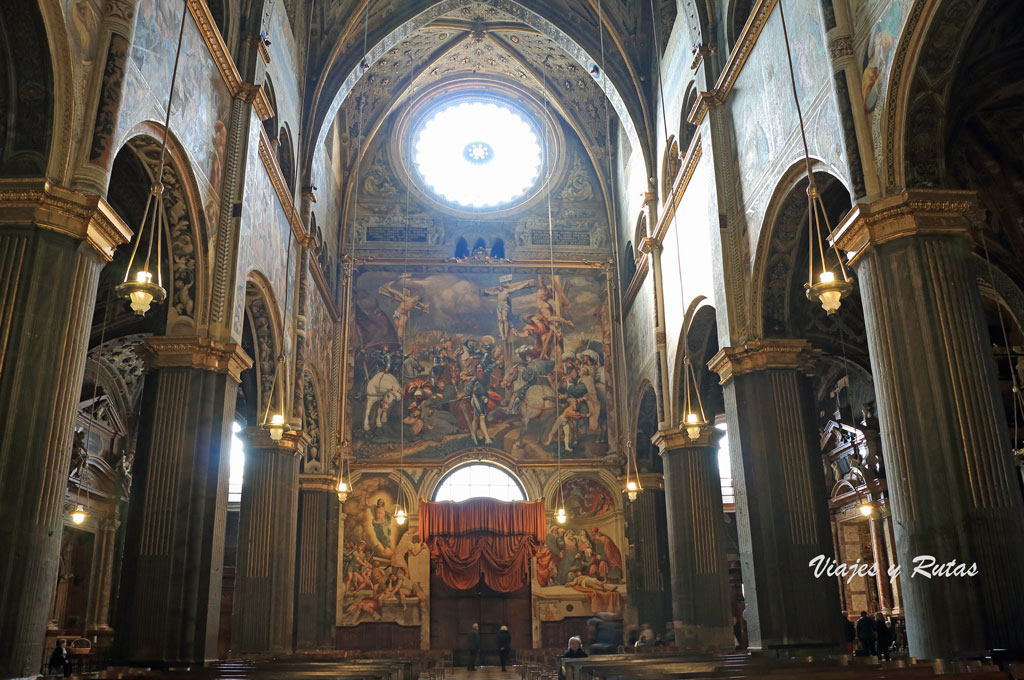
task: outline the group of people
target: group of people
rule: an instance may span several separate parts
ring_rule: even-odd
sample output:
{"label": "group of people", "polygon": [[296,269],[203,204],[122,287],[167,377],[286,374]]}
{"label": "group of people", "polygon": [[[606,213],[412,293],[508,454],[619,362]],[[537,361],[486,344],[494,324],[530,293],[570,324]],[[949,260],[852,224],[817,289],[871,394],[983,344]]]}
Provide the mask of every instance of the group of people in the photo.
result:
{"label": "group of people", "polygon": [[885,617],[882,612],[878,612],[872,617],[865,611],[861,611],[855,625],[844,612],[843,617],[844,630],[849,652],[861,656],[877,656],[881,659],[891,660],[890,650],[895,639],[894,631],[887,623]]}
{"label": "group of people", "polygon": [[[481,645],[480,631],[478,623],[473,623],[469,635],[469,657],[467,670],[472,671],[476,671],[476,666],[480,663]],[[511,650],[511,635],[507,626],[502,624],[497,634],[497,644],[502,673],[507,670],[507,665]]]}

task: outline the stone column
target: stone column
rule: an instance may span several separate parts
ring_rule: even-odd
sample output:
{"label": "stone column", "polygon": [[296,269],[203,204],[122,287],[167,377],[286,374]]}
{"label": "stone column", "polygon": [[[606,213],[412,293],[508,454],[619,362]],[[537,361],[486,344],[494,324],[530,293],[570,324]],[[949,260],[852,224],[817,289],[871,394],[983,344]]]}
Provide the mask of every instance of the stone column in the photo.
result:
{"label": "stone column", "polygon": [[0,504],[0,641],[0,677],[23,677],[38,674],[50,602],[56,577],[74,420],[80,395],[99,273],[117,246],[130,240],[131,232],[103,200],[54,186],[45,180],[0,180],[0,434],[0,496],[6,500]]}
{"label": "stone column", "polygon": [[191,664],[216,659],[232,427],[239,374],[252,364],[240,346],[199,337],[150,337],[137,350],[147,365],[131,494],[127,517],[116,627],[115,654],[120,661],[135,664]]}
{"label": "stone column", "polygon": [[[857,204],[837,230],[838,247],[852,254],[862,300],[880,421],[883,453],[895,527],[896,551],[903,569],[902,585],[911,655],[927,658],[946,658],[958,651],[998,648],[1024,649],[1024,585],[1018,572],[1024,560],[1024,507],[1013,471],[1009,438],[978,287],[968,262],[967,228],[977,209],[973,192],[934,190],[910,190],[872,203]],[[938,565],[954,561],[977,566],[977,576],[928,577],[913,574],[918,556],[933,556]]]}
{"label": "stone column", "polygon": [[673,624],[677,646],[694,646],[730,649],[734,647],[725,545],[725,533],[721,483],[717,458],[720,433],[713,428],[705,428],[697,441],[691,440],[685,431],[674,428],[657,432],[652,440],[661,449],[665,478],[665,494],[670,564]]}
{"label": "stone column", "polygon": [[[892,523],[892,518],[890,514],[887,514],[882,517],[882,524],[884,536],[884,541],[888,562],[898,568],[900,567],[895,549],[895,541]],[[898,573],[894,578],[890,578],[890,587],[892,592],[893,614],[903,614],[903,609],[901,591],[901,577]]]}
{"label": "stone column", "polygon": [[626,533],[630,546],[628,561],[627,585],[629,604],[636,612],[638,624],[651,623],[656,631],[661,630],[665,632],[671,628],[671,614],[668,595],[670,584],[668,577],[669,556],[668,537],[664,520],[666,513],[662,474],[642,473],[638,481],[642,487],[635,501],[627,501],[625,509]]}
{"label": "stone column", "polygon": [[294,619],[299,460],[307,438],[301,433],[287,432],[280,441],[273,441],[264,429],[250,426],[244,433],[246,464],[239,519],[239,544],[232,627],[232,653],[292,652],[294,647]]}
{"label": "stone column", "polygon": [[808,373],[819,354],[803,339],[762,339],[723,349],[708,363],[720,376],[724,393],[737,504],[737,524],[746,601],[749,647],[786,656],[834,651],[840,645],[840,602],[835,578],[824,575],[817,579],[810,561],[819,556],[825,561],[832,553],[828,509]]}
{"label": "stone column", "polygon": [[111,597],[111,588],[113,576],[116,533],[120,522],[112,518],[103,520],[98,524],[92,564],[88,611],[86,622],[87,630],[109,631],[109,608]]}
{"label": "stone column", "polygon": [[891,611],[893,603],[889,572],[889,563],[885,547],[884,536],[882,532],[881,519],[872,516],[868,520],[873,559],[877,568],[876,581],[879,597],[879,605],[881,610],[887,613]]}
{"label": "stone column", "polygon": [[296,648],[301,649],[317,649],[334,648],[335,602],[337,579],[339,502],[335,488],[337,481],[333,475],[302,475],[299,480],[298,523],[298,572],[296,580],[296,611],[303,613],[296,617]]}

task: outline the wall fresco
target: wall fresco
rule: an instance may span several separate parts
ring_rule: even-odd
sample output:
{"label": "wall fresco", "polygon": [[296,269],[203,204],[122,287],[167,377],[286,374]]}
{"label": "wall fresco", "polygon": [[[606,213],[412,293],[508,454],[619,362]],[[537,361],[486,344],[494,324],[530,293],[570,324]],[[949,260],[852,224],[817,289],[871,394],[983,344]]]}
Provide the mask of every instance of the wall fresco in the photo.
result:
{"label": "wall fresco", "polygon": [[562,492],[569,520],[563,525],[550,520],[546,537],[535,559],[533,588],[538,620],[560,620],[570,613],[577,616],[600,612],[621,612],[625,598],[624,544],[622,518],[616,511],[613,492],[595,478],[579,475],[563,481]]}
{"label": "wall fresco", "polygon": [[419,625],[429,622],[429,552],[420,541],[415,517],[402,526],[395,522],[393,513],[399,496],[398,484],[386,474],[362,474],[343,505],[344,518],[343,578],[339,585],[342,595],[338,619],[340,625],[353,626],[365,621],[388,621],[406,625]]}
{"label": "wall fresco", "polygon": [[494,447],[524,460],[544,460],[560,457],[595,459],[608,454],[609,429],[614,425],[607,409],[615,402],[611,381],[611,337],[604,269],[552,270],[511,266],[471,267],[454,265],[428,268],[362,267],[355,273],[355,331],[350,349],[354,371],[348,420],[356,458],[395,461],[403,454],[408,459],[440,459],[476,446]]}

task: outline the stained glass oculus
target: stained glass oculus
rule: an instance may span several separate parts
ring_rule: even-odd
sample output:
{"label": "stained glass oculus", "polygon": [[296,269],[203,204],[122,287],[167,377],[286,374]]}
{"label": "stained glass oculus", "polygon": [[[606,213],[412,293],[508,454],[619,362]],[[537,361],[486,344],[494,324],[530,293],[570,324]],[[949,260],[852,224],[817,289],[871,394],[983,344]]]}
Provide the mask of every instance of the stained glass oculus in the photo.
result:
{"label": "stained glass oculus", "polygon": [[414,148],[415,165],[425,184],[441,199],[461,207],[478,209],[508,205],[525,194],[537,183],[542,163],[541,142],[532,124],[522,115],[505,105],[480,101],[464,101],[440,109],[421,124],[415,133]]}

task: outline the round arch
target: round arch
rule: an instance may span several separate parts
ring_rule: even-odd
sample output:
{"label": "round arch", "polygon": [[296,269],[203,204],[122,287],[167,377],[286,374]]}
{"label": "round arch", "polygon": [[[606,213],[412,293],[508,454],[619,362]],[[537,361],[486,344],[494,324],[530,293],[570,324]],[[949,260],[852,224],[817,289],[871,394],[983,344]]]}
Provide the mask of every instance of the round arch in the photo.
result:
{"label": "round arch", "polygon": [[523,483],[513,471],[496,463],[476,460],[465,462],[448,470],[436,483],[429,496],[432,501],[447,501],[458,502],[474,498],[491,498],[504,501],[521,501],[530,500]]}
{"label": "round arch", "polygon": [[[258,420],[262,419],[262,414],[266,412],[274,389],[274,378],[278,358],[284,354],[283,339],[283,326],[279,306],[270,283],[264,275],[257,271],[251,271],[248,276],[245,288],[245,317],[250,325],[254,346],[253,366],[251,370],[255,371],[258,398],[256,412]],[[285,384],[280,386],[284,395],[288,395],[288,371],[282,369],[281,376]]]}

